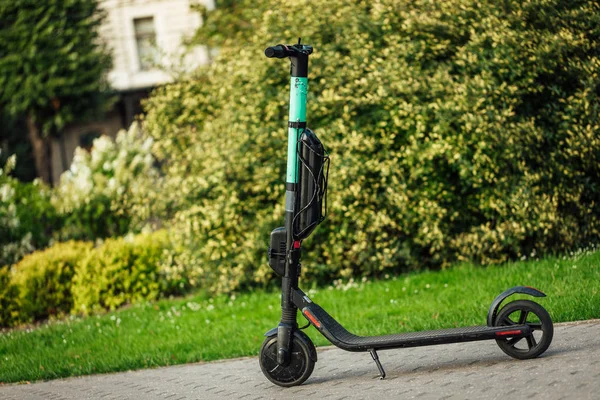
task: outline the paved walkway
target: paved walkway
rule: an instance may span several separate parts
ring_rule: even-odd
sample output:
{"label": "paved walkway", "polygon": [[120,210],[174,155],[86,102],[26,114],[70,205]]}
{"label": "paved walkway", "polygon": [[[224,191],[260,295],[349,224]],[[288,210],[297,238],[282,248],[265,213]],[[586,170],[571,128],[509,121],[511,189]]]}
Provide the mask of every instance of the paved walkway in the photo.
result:
{"label": "paved walkway", "polygon": [[488,341],[385,351],[378,353],[389,377],[382,381],[377,379],[377,368],[368,353],[349,353],[330,347],[319,350],[319,360],[311,377],[302,386],[285,389],[273,385],[263,377],[256,358],[250,358],[83,377],[37,383],[29,385],[11,385],[0,387],[0,400],[37,399],[51,400],[74,399],[157,399],[164,400],[207,399],[296,399],[312,397],[322,399],[498,399],[600,399],[600,320],[556,325],[553,344],[542,357],[533,360],[519,361],[505,356],[493,341]]}

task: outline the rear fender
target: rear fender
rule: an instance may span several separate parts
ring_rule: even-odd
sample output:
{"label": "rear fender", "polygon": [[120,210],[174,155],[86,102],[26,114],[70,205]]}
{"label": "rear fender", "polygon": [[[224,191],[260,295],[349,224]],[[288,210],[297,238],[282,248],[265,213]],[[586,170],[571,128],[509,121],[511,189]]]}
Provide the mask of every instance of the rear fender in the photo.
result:
{"label": "rear fender", "polygon": [[519,293],[530,295],[536,297],[545,297],[546,295],[542,292],[534,288],[526,286],[516,286],[505,291],[496,297],[492,303],[488,311],[487,318],[487,325],[491,327],[494,326],[500,304],[508,297],[514,294]]}

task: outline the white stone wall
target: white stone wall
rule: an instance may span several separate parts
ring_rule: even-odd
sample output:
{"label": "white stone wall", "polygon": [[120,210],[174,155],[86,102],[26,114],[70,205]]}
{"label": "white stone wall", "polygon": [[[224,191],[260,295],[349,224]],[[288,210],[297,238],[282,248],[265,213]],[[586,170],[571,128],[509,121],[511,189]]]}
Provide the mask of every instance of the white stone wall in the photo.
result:
{"label": "white stone wall", "polygon": [[[214,0],[101,0],[101,7],[108,12],[107,20],[101,30],[101,35],[113,53],[113,69],[109,74],[109,80],[114,89],[123,90],[152,87],[172,80],[173,72],[182,69],[189,70],[197,66],[208,62],[208,54],[206,48],[196,47],[183,60],[181,56],[183,51],[182,40],[186,37],[192,36],[201,23],[199,13],[192,11],[190,5],[197,3],[203,4],[211,10],[214,6]],[[140,68],[134,29],[134,18],[153,17],[156,35],[156,40],[161,56],[160,63],[163,67],[142,71]]]}

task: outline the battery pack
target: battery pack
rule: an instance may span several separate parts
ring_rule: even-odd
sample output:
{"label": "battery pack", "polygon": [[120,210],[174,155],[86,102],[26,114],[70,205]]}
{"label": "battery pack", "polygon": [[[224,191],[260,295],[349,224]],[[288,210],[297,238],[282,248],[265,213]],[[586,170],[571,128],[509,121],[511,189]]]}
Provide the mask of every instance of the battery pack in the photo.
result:
{"label": "battery pack", "polygon": [[278,275],[283,276],[285,272],[286,254],[286,240],[287,232],[285,227],[278,227],[271,232],[270,239],[270,246],[268,250],[269,265]]}

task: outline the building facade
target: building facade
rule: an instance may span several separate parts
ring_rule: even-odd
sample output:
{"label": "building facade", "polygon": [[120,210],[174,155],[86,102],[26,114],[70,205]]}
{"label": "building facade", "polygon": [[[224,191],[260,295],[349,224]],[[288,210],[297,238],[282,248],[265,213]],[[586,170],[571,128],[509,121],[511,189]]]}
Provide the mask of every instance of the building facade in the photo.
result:
{"label": "building facade", "polygon": [[100,5],[108,14],[99,34],[113,54],[113,67],[108,76],[109,83],[116,93],[117,101],[101,120],[67,126],[61,139],[54,141],[52,145],[52,168],[53,182],[58,183],[61,175],[70,166],[76,147],[90,147],[94,138],[104,135],[115,136],[119,130],[128,128],[137,114],[142,113],[140,102],[153,88],[172,81],[176,73],[189,71],[209,62],[210,58],[209,49],[199,46],[190,49],[185,46],[185,40],[193,35],[202,23],[200,14],[192,8],[198,3],[210,9],[214,8],[214,0],[101,0]]}

